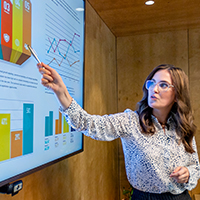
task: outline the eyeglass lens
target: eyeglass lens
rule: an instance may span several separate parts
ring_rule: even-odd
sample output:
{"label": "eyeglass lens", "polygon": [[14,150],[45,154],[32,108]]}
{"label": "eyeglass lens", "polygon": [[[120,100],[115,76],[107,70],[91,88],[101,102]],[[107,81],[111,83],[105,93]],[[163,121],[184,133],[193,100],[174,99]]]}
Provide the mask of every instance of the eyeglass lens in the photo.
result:
{"label": "eyeglass lens", "polygon": [[[169,86],[170,85],[165,82],[161,82],[159,83],[158,84],[159,90],[168,90]],[[150,80],[147,80],[146,83],[146,88],[148,91],[151,87],[155,87],[155,85],[157,85],[154,81]]]}

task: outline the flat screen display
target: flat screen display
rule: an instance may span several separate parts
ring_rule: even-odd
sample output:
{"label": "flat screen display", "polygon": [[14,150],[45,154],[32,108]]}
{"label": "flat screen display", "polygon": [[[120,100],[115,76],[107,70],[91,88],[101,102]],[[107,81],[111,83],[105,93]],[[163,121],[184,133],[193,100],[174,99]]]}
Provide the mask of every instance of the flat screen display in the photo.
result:
{"label": "flat screen display", "polygon": [[83,138],[82,133],[76,131],[66,122],[64,117],[59,111],[59,104],[53,92],[41,85],[41,75],[38,71],[34,57],[30,55],[27,45],[32,46],[41,61],[56,69],[63,79],[72,97],[82,106],[83,106],[84,40],[84,0],[1,0],[0,11],[1,18],[0,25],[0,173],[0,186],[22,177],[30,173],[67,157],[83,151]]}

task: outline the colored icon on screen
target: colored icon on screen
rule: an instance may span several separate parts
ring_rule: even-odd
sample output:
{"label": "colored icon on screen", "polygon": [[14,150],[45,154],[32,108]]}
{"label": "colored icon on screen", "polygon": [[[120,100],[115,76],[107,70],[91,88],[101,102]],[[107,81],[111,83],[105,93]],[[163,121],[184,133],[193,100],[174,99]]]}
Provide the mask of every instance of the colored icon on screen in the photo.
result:
{"label": "colored icon on screen", "polygon": [[7,44],[10,40],[10,36],[9,35],[5,33],[4,35],[4,39]]}
{"label": "colored icon on screen", "polygon": [[31,45],[31,8],[32,8],[30,0],[3,0],[5,1],[1,1],[0,12],[1,16],[0,31],[1,34],[0,39],[0,59],[20,65],[24,63],[31,55],[31,54],[27,48],[25,48],[24,44],[28,44],[27,43]]}

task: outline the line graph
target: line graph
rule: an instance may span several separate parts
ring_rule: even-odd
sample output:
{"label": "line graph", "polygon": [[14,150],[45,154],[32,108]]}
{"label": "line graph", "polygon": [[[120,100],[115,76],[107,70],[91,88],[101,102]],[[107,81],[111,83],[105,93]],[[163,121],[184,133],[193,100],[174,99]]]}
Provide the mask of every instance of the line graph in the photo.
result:
{"label": "line graph", "polygon": [[[71,63],[70,62],[68,58],[67,57],[68,53],[70,49],[71,48],[72,48],[74,53],[76,53],[80,52],[80,50],[76,50],[73,44],[73,43],[75,36],[79,37],[81,36],[76,33],[74,33],[72,40],[68,42],[66,39],[60,39],[59,38],[58,43],[54,37],[53,41],[52,42],[50,38],[48,38],[50,45],[49,49],[48,49],[47,53],[49,53],[51,50],[52,49],[54,53],[55,53],[57,50],[59,54],[62,58],[60,62],[55,58],[52,59],[48,65],[50,65],[54,60],[60,67],[61,65],[62,64],[64,59],[66,59],[70,67],[77,63],[78,62],[80,62],[80,60],[77,60]],[[59,45],[61,42],[65,42],[68,46],[66,50],[66,53],[64,54],[61,53],[59,49]],[[54,42],[55,44],[55,49],[54,46]]]}
{"label": "line graph", "polygon": [[[59,74],[64,78],[73,81],[79,82],[81,75],[82,71],[83,57],[83,47],[81,41],[83,40],[81,35],[80,30],[76,24],[70,24],[69,22],[70,20],[61,16],[59,12],[57,12],[46,3],[45,24],[45,32],[46,38],[45,43],[46,49],[46,57],[45,59],[47,64],[56,69]],[[79,26],[81,25],[77,23]]]}
{"label": "line graph", "polygon": [[[81,37],[79,36],[81,35],[79,35],[75,33],[74,34],[72,39],[69,43],[66,39],[59,39],[59,40],[57,43],[55,37],[52,42],[49,37],[48,39],[51,45],[50,46],[48,51],[46,52],[49,53],[51,49],[52,48],[54,52],[55,53],[58,47],[60,42],[62,42],[62,41],[67,43],[69,46],[67,50],[67,53],[69,49],[71,46],[74,50],[74,53],[79,52],[81,51],[79,50],[75,50],[74,46],[73,48],[73,43],[75,36]],[[56,46],[54,49],[53,46],[54,42],[56,45]]]}

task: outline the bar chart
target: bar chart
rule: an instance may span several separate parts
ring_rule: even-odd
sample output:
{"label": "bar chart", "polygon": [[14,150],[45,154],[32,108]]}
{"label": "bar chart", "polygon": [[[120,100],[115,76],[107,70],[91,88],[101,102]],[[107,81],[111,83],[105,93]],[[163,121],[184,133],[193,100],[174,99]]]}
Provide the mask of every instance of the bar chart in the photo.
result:
{"label": "bar chart", "polygon": [[33,139],[34,111],[34,106],[32,102],[26,103],[24,101],[18,100],[11,100],[7,99],[7,107],[4,105],[2,108],[2,101],[5,101],[5,99],[0,99],[0,133],[1,131],[0,140],[0,162],[6,160],[20,156],[25,155],[32,153],[33,153]]}
{"label": "bar chart", "polygon": [[[76,130],[71,128],[65,119],[65,118],[59,110],[54,114],[54,112],[50,110],[47,116],[45,116],[45,131],[44,150],[46,151],[53,147],[50,146],[52,146],[56,147],[56,148],[60,146],[60,144],[66,145],[67,143],[67,136],[66,134]],[[52,136],[54,136],[54,145],[51,144],[50,141]],[[54,115],[58,115],[57,119]],[[55,117],[55,119],[53,118]]]}
{"label": "bar chart", "polygon": [[[64,116],[62,116],[62,113],[58,111],[59,115],[58,113],[58,119],[55,119],[55,131],[54,131],[53,130],[54,121],[53,118],[53,111],[49,111],[49,112],[48,116],[45,116],[45,137],[52,136],[54,135],[54,132],[55,132],[55,136],[56,135],[64,133],[68,133],[70,130],[69,125],[66,121]],[[71,130],[72,132],[72,127]]]}

